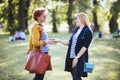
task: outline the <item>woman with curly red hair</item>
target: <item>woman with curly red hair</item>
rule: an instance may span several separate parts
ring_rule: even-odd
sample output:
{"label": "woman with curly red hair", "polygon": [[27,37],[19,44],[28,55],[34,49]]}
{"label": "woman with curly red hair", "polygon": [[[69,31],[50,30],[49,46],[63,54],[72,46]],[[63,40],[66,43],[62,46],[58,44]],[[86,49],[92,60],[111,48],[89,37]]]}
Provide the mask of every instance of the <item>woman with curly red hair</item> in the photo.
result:
{"label": "woman with curly red hair", "polygon": [[[31,32],[29,46],[28,54],[30,50],[37,50],[35,49],[40,50],[42,50],[40,49],[41,47],[39,46],[43,46],[43,48],[42,49],[44,53],[47,54],[48,54],[49,50],[48,44],[56,44],[56,42],[48,39],[48,36],[43,26],[43,24],[46,20],[46,16],[47,10],[44,8],[38,8],[34,10],[33,15],[34,20],[37,21],[38,24],[35,24],[32,29]],[[44,79],[44,75],[46,74],[37,74],[36,72],[34,79],[32,80],[43,80]]]}

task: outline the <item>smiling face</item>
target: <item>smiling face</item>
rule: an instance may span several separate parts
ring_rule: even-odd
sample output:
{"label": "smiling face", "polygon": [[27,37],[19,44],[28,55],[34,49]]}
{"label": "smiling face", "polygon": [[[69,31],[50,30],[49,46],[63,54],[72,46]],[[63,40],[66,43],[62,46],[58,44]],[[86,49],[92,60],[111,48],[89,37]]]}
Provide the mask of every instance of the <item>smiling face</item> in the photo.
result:
{"label": "smiling face", "polygon": [[75,22],[76,26],[80,26],[82,24],[80,18],[77,16],[75,16]]}
{"label": "smiling face", "polygon": [[80,26],[78,27],[83,26],[88,26],[88,28],[90,23],[87,15],[88,14],[82,13],[76,13],[75,16],[75,22],[76,26]]}
{"label": "smiling face", "polygon": [[47,9],[43,8],[38,8],[34,10],[33,15],[34,20],[35,20],[40,23],[42,23],[46,21],[46,19]]}
{"label": "smiling face", "polygon": [[40,15],[42,16],[37,17],[38,21],[40,21],[42,23],[46,21],[46,13],[44,12]]}

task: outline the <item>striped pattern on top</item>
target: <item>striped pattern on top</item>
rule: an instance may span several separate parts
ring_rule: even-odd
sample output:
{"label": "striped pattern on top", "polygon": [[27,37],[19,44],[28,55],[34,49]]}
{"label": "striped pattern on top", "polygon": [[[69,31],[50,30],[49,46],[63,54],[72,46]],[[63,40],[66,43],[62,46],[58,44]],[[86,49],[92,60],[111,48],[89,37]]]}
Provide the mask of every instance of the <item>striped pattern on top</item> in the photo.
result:
{"label": "striped pattern on top", "polygon": [[75,58],[75,48],[77,41],[77,37],[78,36],[74,35],[72,41],[70,53],[70,58]]}

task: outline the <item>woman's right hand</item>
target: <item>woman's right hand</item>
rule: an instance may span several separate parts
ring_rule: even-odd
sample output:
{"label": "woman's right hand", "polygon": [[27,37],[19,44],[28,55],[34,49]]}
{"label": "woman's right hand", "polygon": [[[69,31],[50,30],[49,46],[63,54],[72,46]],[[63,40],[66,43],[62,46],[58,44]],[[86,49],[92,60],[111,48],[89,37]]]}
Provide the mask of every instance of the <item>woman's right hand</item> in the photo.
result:
{"label": "woman's right hand", "polygon": [[69,42],[66,42],[56,38],[51,38],[53,39],[49,39],[55,41],[58,43],[60,43],[66,46],[69,46]]}
{"label": "woman's right hand", "polygon": [[53,39],[49,39],[48,42],[48,44],[56,44],[58,42]]}
{"label": "woman's right hand", "polygon": [[60,42],[60,39],[54,38],[50,38],[49,40],[57,42],[57,43]]}

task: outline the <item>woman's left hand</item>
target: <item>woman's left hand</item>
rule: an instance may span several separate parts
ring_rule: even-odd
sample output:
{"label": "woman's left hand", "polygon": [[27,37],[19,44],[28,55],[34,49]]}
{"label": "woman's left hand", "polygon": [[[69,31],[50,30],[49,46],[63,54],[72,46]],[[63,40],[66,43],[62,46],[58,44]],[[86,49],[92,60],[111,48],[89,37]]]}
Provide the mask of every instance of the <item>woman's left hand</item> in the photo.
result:
{"label": "woman's left hand", "polygon": [[74,58],[72,64],[72,68],[76,67],[78,60],[78,58]]}

